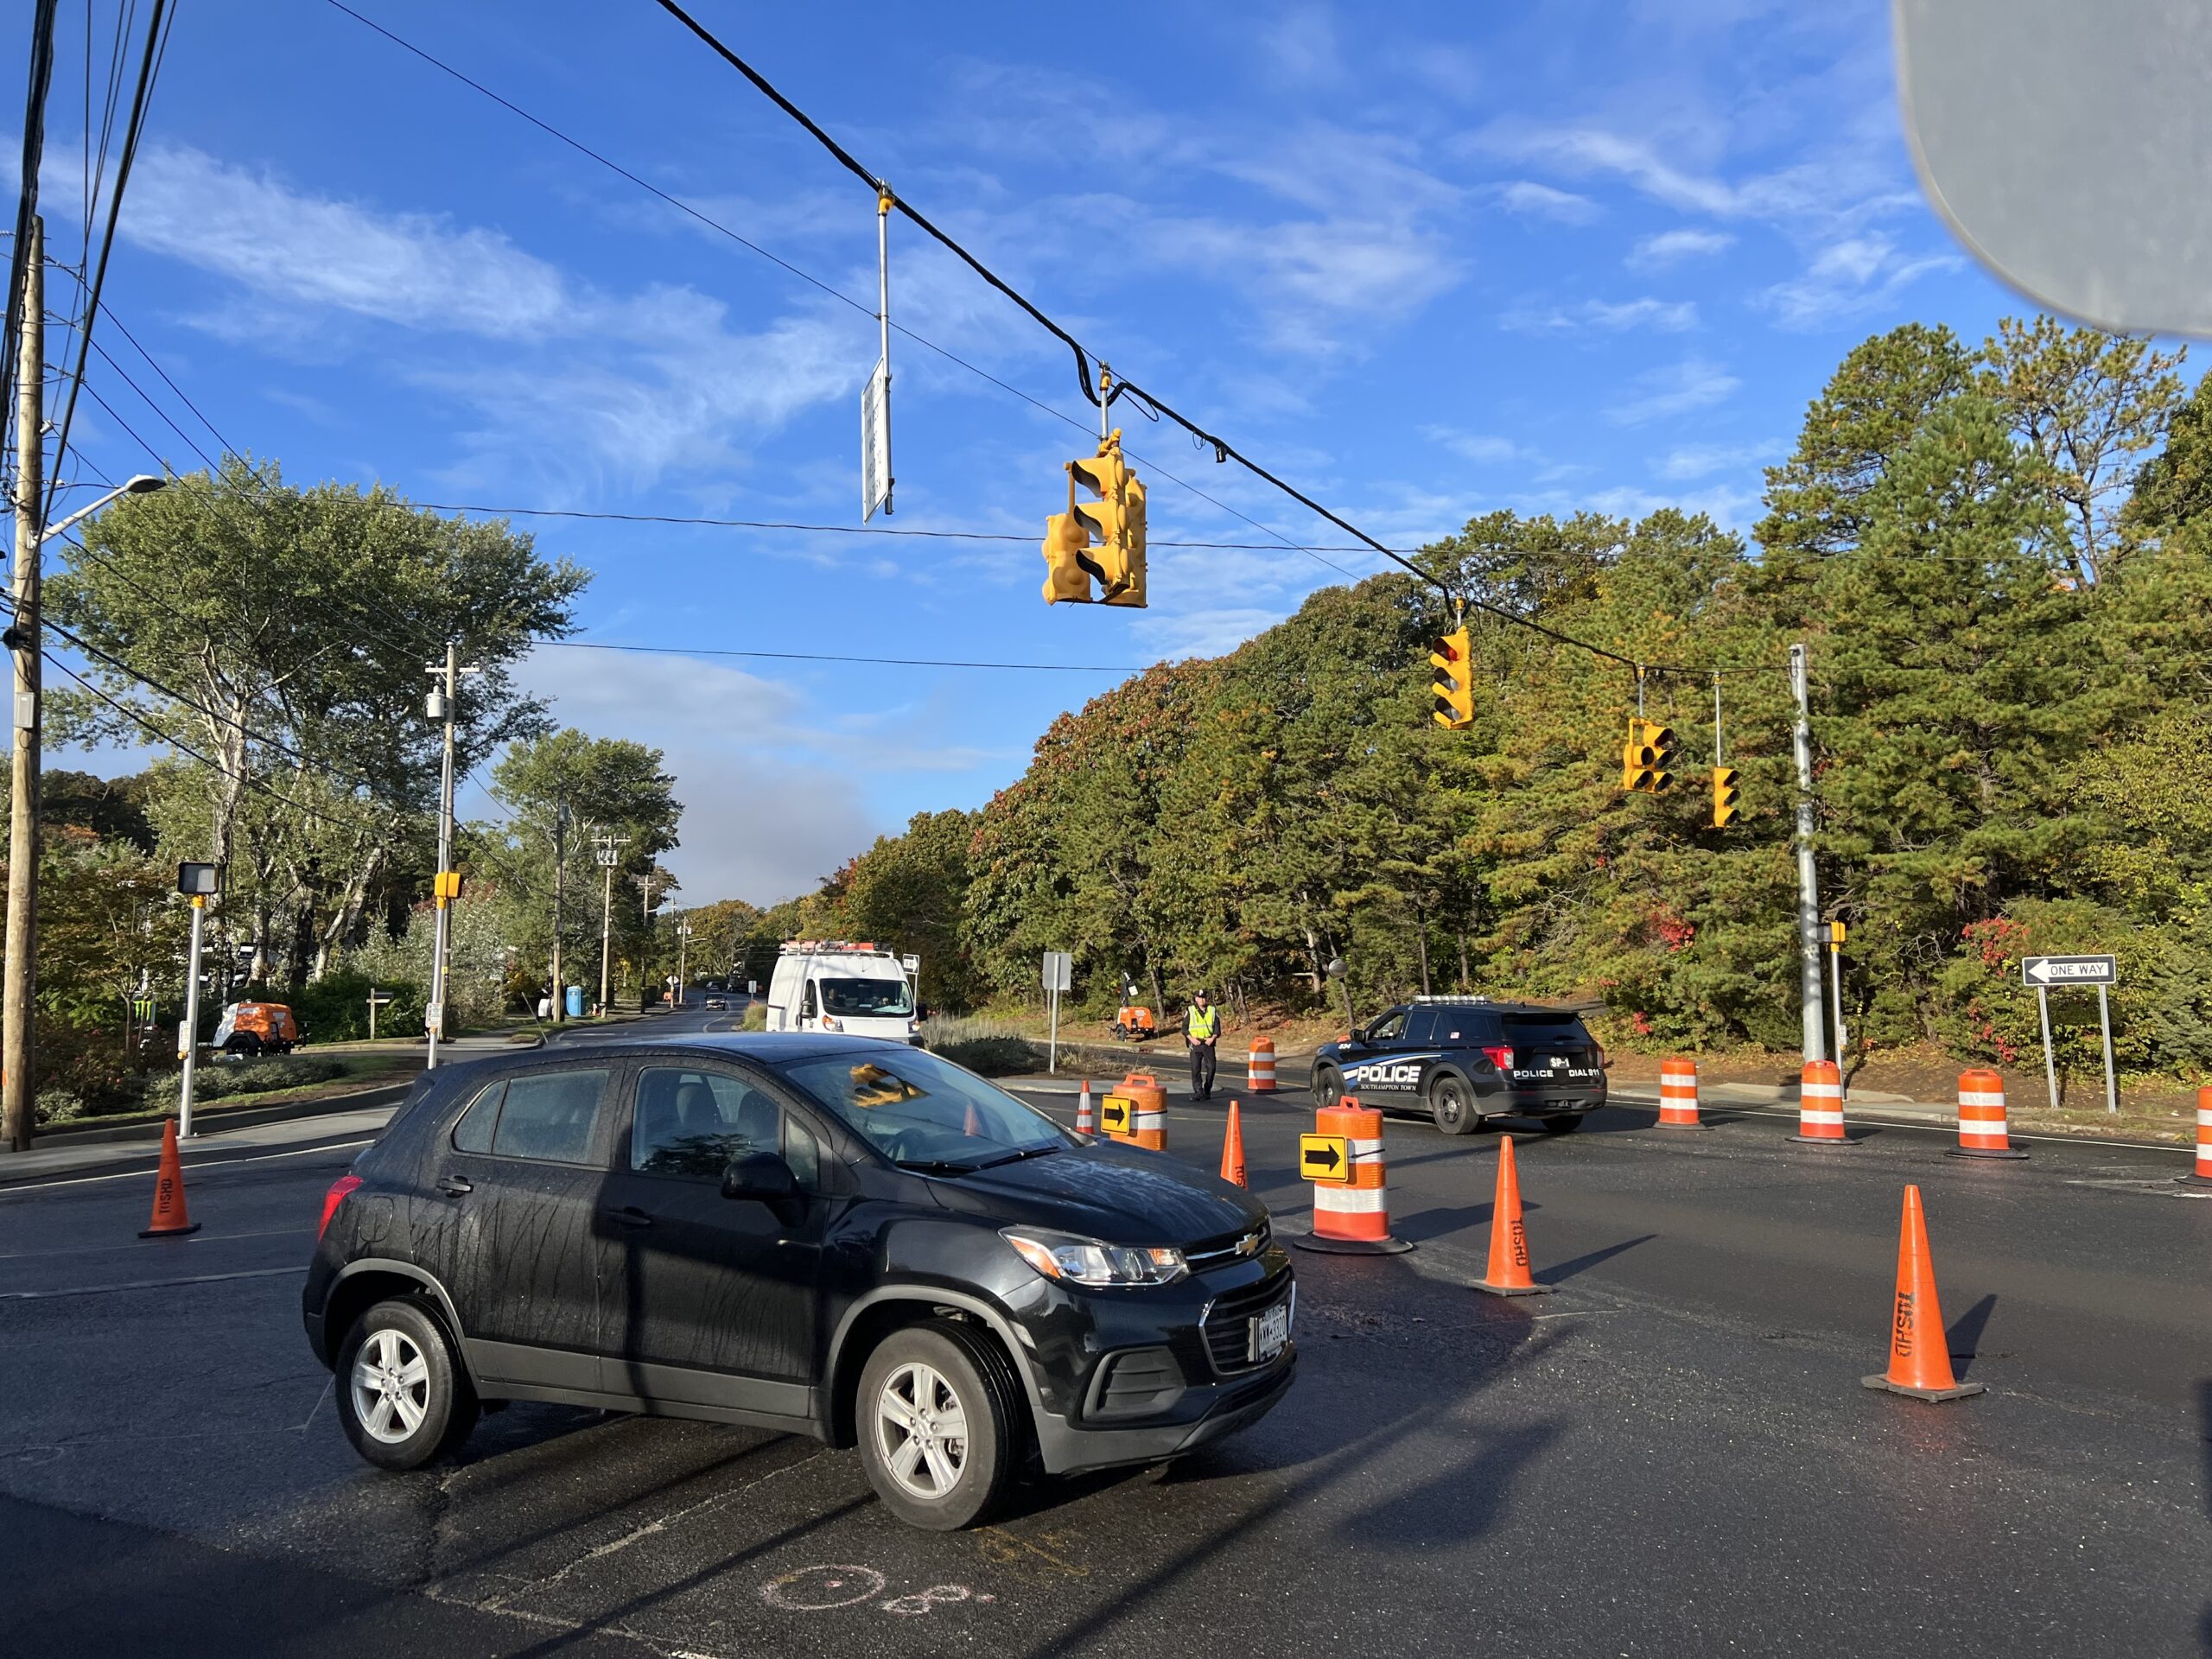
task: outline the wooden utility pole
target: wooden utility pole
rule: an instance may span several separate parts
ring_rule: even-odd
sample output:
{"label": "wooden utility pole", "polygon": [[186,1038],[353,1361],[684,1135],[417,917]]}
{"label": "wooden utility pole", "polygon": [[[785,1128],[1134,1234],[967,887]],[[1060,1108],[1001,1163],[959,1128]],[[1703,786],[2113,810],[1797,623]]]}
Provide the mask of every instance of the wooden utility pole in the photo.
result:
{"label": "wooden utility pole", "polygon": [[566,1020],[563,958],[563,899],[565,878],[565,837],[569,821],[566,804],[556,800],[555,819],[555,876],[553,902],[553,933],[550,965],[553,979],[551,1022],[560,1024]]}
{"label": "wooden utility pole", "polygon": [[598,849],[597,856],[603,874],[602,922],[599,1005],[602,1014],[609,1011],[611,952],[611,893],[613,875],[620,856],[618,848],[627,843],[629,837],[601,835],[594,838]]}
{"label": "wooden utility pole", "polygon": [[26,255],[22,308],[18,340],[14,597],[16,619],[10,631],[14,671],[8,889],[3,990],[0,988],[0,1135],[15,1150],[29,1150],[35,1126],[35,1007],[40,775],[39,700],[41,684],[39,617],[41,595],[42,471],[43,288],[42,219],[33,218]]}

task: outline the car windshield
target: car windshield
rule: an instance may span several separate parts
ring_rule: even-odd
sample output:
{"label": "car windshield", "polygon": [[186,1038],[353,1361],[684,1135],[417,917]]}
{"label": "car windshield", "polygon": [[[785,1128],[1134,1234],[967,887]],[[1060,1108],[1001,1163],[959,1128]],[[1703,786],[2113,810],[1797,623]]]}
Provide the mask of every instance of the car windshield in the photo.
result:
{"label": "car windshield", "polygon": [[1065,1150],[1071,1144],[1066,1135],[1045,1115],[963,1070],[924,1050],[886,1047],[800,1061],[779,1068],[783,1075],[890,1160],[910,1167],[953,1172],[971,1169],[1020,1157]]}
{"label": "car windshield", "polygon": [[817,982],[823,1011],[829,1014],[849,1017],[902,1017],[913,1013],[908,982],[902,978],[823,978]]}

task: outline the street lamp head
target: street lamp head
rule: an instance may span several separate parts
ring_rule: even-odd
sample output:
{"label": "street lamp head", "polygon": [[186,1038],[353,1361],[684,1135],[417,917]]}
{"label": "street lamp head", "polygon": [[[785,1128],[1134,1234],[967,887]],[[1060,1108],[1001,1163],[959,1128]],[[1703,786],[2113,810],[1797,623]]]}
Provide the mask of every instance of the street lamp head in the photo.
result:
{"label": "street lamp head", "polygon": [[124,492],[130,494],[145,494],[165,489],[169,481],[166,476],[141,474],[134,476],[127,480],[124,487]]}

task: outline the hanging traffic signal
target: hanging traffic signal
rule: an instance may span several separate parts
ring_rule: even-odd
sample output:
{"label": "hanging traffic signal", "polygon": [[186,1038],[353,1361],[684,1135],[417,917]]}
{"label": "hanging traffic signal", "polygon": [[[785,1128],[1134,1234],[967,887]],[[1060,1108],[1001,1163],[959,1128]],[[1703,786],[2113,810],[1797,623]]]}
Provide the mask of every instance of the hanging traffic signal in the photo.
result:
{"label": "hanging traffic signal", "polygon": [[1090,543],[1089,531],[1075,512],[1074,481],[1071,475],[1069,485],[1069,511],[1049,517],[1042,547],[1049,573],[1041,590],[1046,602],[1090,602],[1092,569],[1084,553]]}
{"label": "hanging traffic signal", "polygon": [[1713,828],[1726,829],[1739,812],[1737,769],[1723,766],[1715,766],[1712,770]]}
{"label": "hanging traffic signal", "polygon": [[[1066,463],[1070,481],[1070,510],[1049,519],[1043,551],[1051,570],[1043,592],[1047,602],[1093,602],[1091,582],[1098,583],[1097,601],[1142,608],[1146,604],[1147,500],[1145,486],[1127,467],[1121,452],[1121,431],[1117,429],[1100,442],[1096,455]],[[1078,482],[1100,499],[1095,501],[1079,499],[1075,488]]]}
{"label": "hanging traffic signal", "polygon": [[1671,787],[1673,779],[1669,770],[1676,738],[1671,728],[1658,721],[1648,720],[1645,723],[1645,741],[1651,755],[1651,773],[1646,787],[1654,794],[1667,792]]}
{"label": "hanging traffic signal", "polygon": [[1428,658],[1433,667],[1433,716],[1437,724],[1447,729],[1460,729],[1472,723],[1472,697],[1470,634],[1464,626],[1444,635],[1433,644]]}

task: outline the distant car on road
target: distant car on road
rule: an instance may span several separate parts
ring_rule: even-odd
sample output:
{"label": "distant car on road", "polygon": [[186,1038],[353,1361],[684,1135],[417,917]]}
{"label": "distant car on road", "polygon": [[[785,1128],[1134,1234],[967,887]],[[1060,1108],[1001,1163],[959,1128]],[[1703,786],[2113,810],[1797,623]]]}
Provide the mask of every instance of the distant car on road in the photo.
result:
{"label": "distant car on road", "polygon": [[728,1006],[726,999],[721,995],[710,995],[705,999],[704,1007],[707,1011],[725,1010]]}
{"label": "distant car on road", "polygon": [[854,1446],[885,1505],[913,1525],[943,1530],[981,1521],[1026,1467],[1054,1473],[1161,1461],[1253,1422],[1285,1395],[1295,1370],[1294,1273],[1262,1205],[1245,1190],[1154,1152],[1070,1135],[1028,1105],[938,1056],[900,1042],[818,1033],[715,1035],[577,1046],[440,1068],[422,1077],[382,1137],[329,1189],[302,1304],[309,1344],[334,1372],[342,1428],[365,1459],[391,1470],[417,1468],[461,1443],[486,1401],[531,1400],[749,1425]]}
{"label": "distant car on road", "polygon": [[1491,1116],[1533,1116],[1547,1132],[1573,1131],[1588,1111],[1605,1104],[1607,1089],[1603,1050],[1573,1011],[1474,997],[1427,997],[1392,1008],[1347,1039],[1322,1045],[1315,1055],[1313,1088],[1317,1099],[1328,1105],[1349,1093],[1368,1106],[1388,1110],[1426,1110],[1446,1134],[1469,1134]]}

